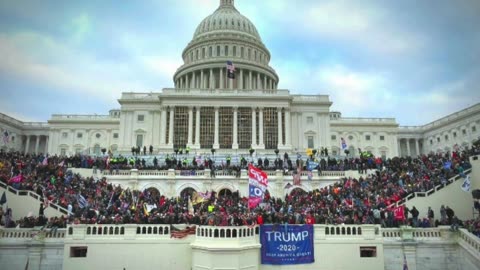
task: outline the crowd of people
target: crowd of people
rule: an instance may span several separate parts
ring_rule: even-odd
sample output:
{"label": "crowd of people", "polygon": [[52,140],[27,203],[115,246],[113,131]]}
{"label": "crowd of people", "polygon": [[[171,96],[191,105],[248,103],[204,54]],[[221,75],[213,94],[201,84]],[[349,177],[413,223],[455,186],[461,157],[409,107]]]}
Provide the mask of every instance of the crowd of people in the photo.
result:
{"label": "crowd of people", "polygon": [[296,168],[302,167],[306,170],[307,161],[311,161],[314,165],[313,169],[320,171],[335,171],[356,170],[363,172],[369,169],[381,169],[384,164],[382,158],[373,156],[357,157],[338,157],[328,156],[321,154],[303,155],[297,152],[293,156],[286,153],[282,155],[240,154],[233,157],[230,155],[218,156],[203,153],[201,154],[186,152],[181,154],[175,153],[164,153],[156,155],[153,154],[145,156],[135,155],[128,156],[118,155],[107,155],[94,157],[89,155],[76,155],[69,157],[64,157],[63,160],[68,167],[79,168],[90,168],[102,171],[107,170],[111,171],[132,169],[147,170],[166,170],[170,169],[183,170],[202,170],[206,169],[215,170],[232,170],[234,171],[246,168],[249,163],[254,163],[263,170],[280,170],[291,171]]}
{"label": "crowd of people", "polygon": [[[192,200],[197,194],[186,192],[177,197],[168,198],[154,190],[132,190],[113,185],[104,178],[85,177],[73,173],[68,167],[103,166],[106,170],[112,162],[118,162],[112,158],[109,162],[104,158],[97,159],[84,156],[64,157],[36,155],[26,155],[16,152],[0,152],[0,181],[20,190],[30,190],[37,193],[42,199],[37,216],[31,215],[16,221],[11,219],[11,209],[5,209],[1,222],[7,227],[21,227],[44,226],[55,228],[64,227],[68,224],[114,224],[137,223],[170,224],[192,224],[226,226],[234,226],[270,223],[309,224],[380,224],[384,227],[393,227],[406,224],[416,227],[429,227],[441,225],[457,225],[461,223],[454,214],[454,208],[433,206],[425,217],[420,217],[417,209],[402,208],[403,217],[399,219],[391,205],[414,192],[425,192],[440,184],[446,185],[450,178],[470,168],[469,155],[479,152],[478,147],[462,151],[457,151],[452,153],[423,155],[416,158],[408,157],[397,157],[385,160],[373,157],[335,160],[335,168],[348,169],[376,169],[374,173],[358,179],[346,178],[332,185],[309,192],[297,189],[282,198],[275,198],[267,192],[262,202],[254,209],[248,209],[248,198],[240,196],[238,192],[220,196],[213,191],[200,200]],[[45,217],[45,210],[52,202],[68,210],[68,215],[60,217]],[[478,235],[480,222],[476,219],[462,224]],[[323,166],[321,159],[316,161],[312,156],[308,162],[314,162],[319,170],[334,163],[327,157]],[[307,170],[308,165],[299,160],[286,169],[297,170],[297,166]],[[257,160],[254,165],[263,168],[270,168],[263,158],[261,163]],[[247,166],[249,162],[240,162],[239,167]]]}

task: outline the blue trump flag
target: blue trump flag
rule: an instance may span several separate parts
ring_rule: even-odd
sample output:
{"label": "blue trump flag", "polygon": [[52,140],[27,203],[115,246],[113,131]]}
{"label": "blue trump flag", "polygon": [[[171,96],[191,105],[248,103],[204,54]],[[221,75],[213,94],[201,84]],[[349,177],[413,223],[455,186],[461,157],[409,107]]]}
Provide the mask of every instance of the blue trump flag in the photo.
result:
{"label": "blue trump flag", "polygon": [[261,263],[264,264],[278,265],[297,264],[308,264],[314,262],[314,246],[313,225],[262,225],[260,228],[261,252]]}
{"label": "blue trump flag", "polygon": [[307,166],[307,170],[310,171],[311,171],[317,168],[319,164],[319,163],[311,161],[308,161]]}
{"label": "blue trump flag", "polygon": [[450,170],[452,163],[451,161],[447,161],[445,162],[444,163],[444,169],[446,170]]}

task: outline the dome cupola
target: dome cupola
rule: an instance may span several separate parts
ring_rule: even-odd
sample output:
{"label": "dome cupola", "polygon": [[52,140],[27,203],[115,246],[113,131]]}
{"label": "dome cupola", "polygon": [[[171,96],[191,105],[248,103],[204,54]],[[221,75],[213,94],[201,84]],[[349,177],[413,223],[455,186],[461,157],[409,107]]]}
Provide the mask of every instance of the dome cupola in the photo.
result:
{"label": "dome cupola", "polygon": [[[270,53],[263,43],[255,26],[251,21],[240,13],[235,7],[234,0],[220,0],[220,5],[212,14],[208,16],[198,25],[192,39],[182,53],[184,63],[176,72],[174,76],[175,88],[185,89],[276,89],[278,82],[278,77],[274,69],[269,66],[270,58]],[[227,78],[226,61],[232,62],[235,67],[235,79]]]}

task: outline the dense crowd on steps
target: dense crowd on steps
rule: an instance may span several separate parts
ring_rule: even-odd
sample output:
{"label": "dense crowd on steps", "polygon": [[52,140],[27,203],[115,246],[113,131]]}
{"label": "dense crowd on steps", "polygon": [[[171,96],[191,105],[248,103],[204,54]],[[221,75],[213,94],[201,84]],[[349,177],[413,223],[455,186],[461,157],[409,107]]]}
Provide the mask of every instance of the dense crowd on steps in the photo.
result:
{"label": "dense crowd on steps", "polygon": [[[375,168],[375,173],[356,179],[346,178],[330,186],[309,192],[297,189],[282,198],[271,197],[267,191],[262,203],[254,209],[248,209],[248,198],[240,196],[238,192],[220,196],[214,192],[208,193],[208,197],[192,202],[192,197],[198,195],[191,191],[185,192],[176,198],[168,198],[151,189],[142,191],[126,189],[108,183],[105,178],[100,179],[73,174],[68,166],[81,167],[84,161],[92,168],[94,163],[101,159],[108,170],[107,158],[91,158],[86,156],[66,157],[35,155],[25,155],[14,152],[0,152],[0,180],[19,190],[31,190],[42,197],[37,216],[33,214],[38,209],[32,209],[32,215],[15,221],[10,218],[12,209],[2,209],[2,224],[8,227],[21,227],[46,226],[56,228],[78,223],[97,224],[150,223],[159,224],[195,224],[225,226],[232,226],[272,223],[309,224],[380,224],[385,227],[393,227],[405,224],[420,227],[436,226],[440,224],[463,224],[454,216],[454,208],[447,211],[442,210],[443,206],[432,206],[432,216],[419,217],[416,209],[403,208],[403,218],[397,218],[391,205],[414,192],[424,192],[440,184],[446,185],[448,179],[470,168],[469,156],[478,153],[479,149],[473,146],[471,149],[449,153],[423,155],[416,158],[410,157],[397,157],[385,160],[373,157],[352,158],[334,162],[342,165],[342,169],[360,169],[356,164],[362,164],[360,168]],[[51,202],[68,209],[69,215],[60,217],[45,217],[44,210]],[[462,225],[478,235],[480,222],[476,220],[471,220]],[[297,170],[297,165],[309,169],[300,160],[287,169]],[[271,168],[262,159],[262,165],[257,161],[255,165],[262,168]],[[317,168],[322,169],[321,159]],[[310,162],[315,162],[315,157],[311,157]],[[231,164],[225,164],[221,166],[234,166]],[[452,211],[447,215],[442,213]],[[239,164],[240,167],[248,164]]]}

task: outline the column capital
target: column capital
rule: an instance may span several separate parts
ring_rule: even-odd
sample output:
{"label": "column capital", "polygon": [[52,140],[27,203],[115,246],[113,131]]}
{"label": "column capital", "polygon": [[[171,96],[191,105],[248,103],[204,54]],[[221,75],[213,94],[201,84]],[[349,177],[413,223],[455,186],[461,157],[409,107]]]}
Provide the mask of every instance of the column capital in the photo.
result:
{"label": "column capital", "polygon": [[231,107],[233,111],[238,111],[239,106],[238,108],[238,106],[233,106]]}
{"label": "column capital", "polygon": [[190,111],[194,111],[192,110],[196,107],[191,105],[189,107],[188,105],[188,110]]}
{"label": "column capital", "polygon": [[220,107],[221,106],[213,106],[216,112],[217,111],[218,111]]}

